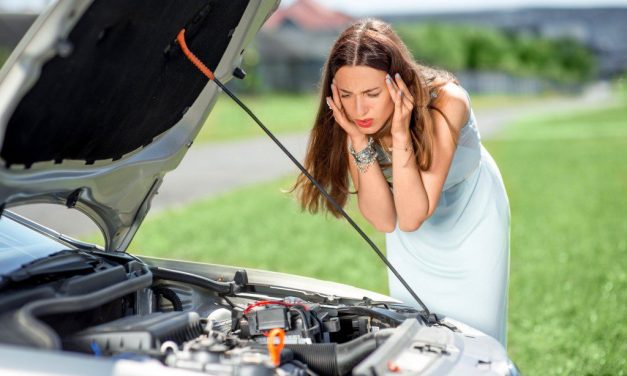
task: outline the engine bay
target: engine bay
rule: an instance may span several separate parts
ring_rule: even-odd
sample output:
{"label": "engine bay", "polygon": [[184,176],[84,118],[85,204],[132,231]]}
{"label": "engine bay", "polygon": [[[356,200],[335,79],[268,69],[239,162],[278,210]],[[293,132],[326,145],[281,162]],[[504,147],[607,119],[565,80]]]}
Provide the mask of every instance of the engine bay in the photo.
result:
{"label": "engine bay", "polygon": [[[85,354],[101,358],[142,360],[156,360],[169,367],[219,375],[259,374],[270,375],[347,375],[379,347],[409,318],[416,322],[420,321],[419,311],[409,307],[367,300],[349,302],[289,291],[274,290],[273,296],[257,286],[249,284],[244,270],[237,271],[231,280],[219,281],[181,271],[152,267],[127,254],[79,251],[71,254],[61,254],[32,266],[5,280],[0,297],[0,342],[37,348]],[[72,268],[59,268],[58,258],[71,262]]]}

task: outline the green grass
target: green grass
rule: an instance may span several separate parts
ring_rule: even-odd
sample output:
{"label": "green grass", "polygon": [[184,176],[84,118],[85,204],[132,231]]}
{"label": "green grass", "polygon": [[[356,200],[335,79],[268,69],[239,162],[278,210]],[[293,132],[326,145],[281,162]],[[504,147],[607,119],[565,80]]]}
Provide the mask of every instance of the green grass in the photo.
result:
{"label": "green grass", "polygon": [[532,118],[517,124],[505,135],[508,139],[488,144],[503,173],[510,198],[512,221],[509,333],[509,352],[522,368],[530,374],[558,375],[567,374],[625,374],[627,347],[627,307],[627,106],[542,119]]}
{"label": "green grass", "polygon": [[610,138],[622,139],[627,138],[627,107],[613,107],[596,111],[576,111],[570,116],[559,115],[526,118],[507,131],[502,137],[512,139],[530,141],[572,141],[577,139],[586,140]]}
{"label": "green grass", "polygon": [[[337,220],[330,216],[314,215],[300,212],[293,198],[281,191],[288,188],[293,180],[291,176],[276,182],[248,187],[180,209],[161,214],[143,224],[132,244],[133,253],[155,256],[251,267],[304,275],[346,283],[381,292],[387,292],[387,284],[384,266],[380,263],[357,233],[353,231],[347,222]],[[375,231],[359,216],[353,202],[348,209],[358,223],[364,227],[380,248],[384,250],[384,236]]]}
{"label": "green grass", "polygon": [[[317,107],[317,99],[312,95],[279,94],[275,93],[261,96],[244,96],[240,98],[255,114],[265,125],[275,133],[288,133],[308,131],[313,123]],[[261,129],[234,101],[225,94],[221,94],[206,122],[195,141],[197,143],[235,139],[257,137],[264,135]]]}
{"label": "green grass", "polygon": [[[289,94],[271,93],[257,96],[245,95],[240,98],[272,132],[278,134],[305,132],[310,130],[314,120],[318,106],[316,94]],[[195,141],[197,143],[202,143],[265,136],[263,132],[245,112],[230,98],[222,93],[215,106]],[[527,96],[489,95],[478,95],[472,97],[473,107],[477,110],[501,107],[516,106],[542,101],[542,98]]]}
{"label": "green grass", "polygon": [[[627,368],[627,324],[627,150],[627,106],[541,118],[530,118],[516,124],[499,139],[485,143],[501,169],[509,195],[512,215],[509,327],[509,354],[528,375],[600,374],[624,375]],[[146,221],[133,242],[132,251],[140,254],[264,268],[343,282],[382,292],[386,292],[386,277],[384,268],[356,233],[343,221],[300,213],[292,197],[279,191],[292,183],[291,177],[269,184],[255,185],[177,210],[162,213]],[[380,247],[384,247],[383,236],[365,225],[366,230]],[[361,224],[365,223],[357,213],[353,202],[348,209]]]}

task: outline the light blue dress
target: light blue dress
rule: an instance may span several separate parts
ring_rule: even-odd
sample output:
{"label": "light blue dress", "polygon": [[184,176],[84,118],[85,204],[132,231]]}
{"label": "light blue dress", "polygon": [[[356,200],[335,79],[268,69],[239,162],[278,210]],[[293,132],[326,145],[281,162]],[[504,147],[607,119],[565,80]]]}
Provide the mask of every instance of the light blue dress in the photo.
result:
{"label": "light blue dress", "polygon": [[[500,173],[493,159],[481,143],[475,117],[471,109],[468,121],[461,129],[453,159],[440,199],[434,213],[418,230],[411,232],[400,231],[398,225],[392,233],[386,234],[386,250],[389,260],[432,312],[442,314],[465,323],[493,337],[506,346],[508,292],[510,215],[508,199]],[[394,275],[388,272],[390,295],[410,305],[419,306]],[[381,148],[377,146],[378,158],[385,176],[391,183],[391,167],[388,163],[389,157]]]}

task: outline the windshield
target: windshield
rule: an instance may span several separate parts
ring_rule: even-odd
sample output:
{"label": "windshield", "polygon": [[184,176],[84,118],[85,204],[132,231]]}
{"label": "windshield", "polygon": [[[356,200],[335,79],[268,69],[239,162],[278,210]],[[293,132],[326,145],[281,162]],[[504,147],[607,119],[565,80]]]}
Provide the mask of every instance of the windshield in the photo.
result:
{"label": "windshield", "polygon": [[0,275],[7,274],[17,269],[24,264],[69,248],[68,246],[23,225],[3,215],[0,219]]}

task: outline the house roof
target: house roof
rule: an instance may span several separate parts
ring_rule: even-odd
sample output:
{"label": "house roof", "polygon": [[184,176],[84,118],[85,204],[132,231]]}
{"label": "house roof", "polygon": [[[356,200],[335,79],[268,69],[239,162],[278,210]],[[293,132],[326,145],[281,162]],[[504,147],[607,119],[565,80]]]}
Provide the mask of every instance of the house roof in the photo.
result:
{"label": "house roof", "polygon": [[353,21],[353,18],[343,13],[328,9],[315,2],[314,0],[297,0],[292,4],[284,8],[280,8],[265,22],[264,29],[269,30],[275,30],[280,28],[286,24],[294,25],[304,30],[313,31],[327,31],[330,29],[342,29],[349,23]]}

